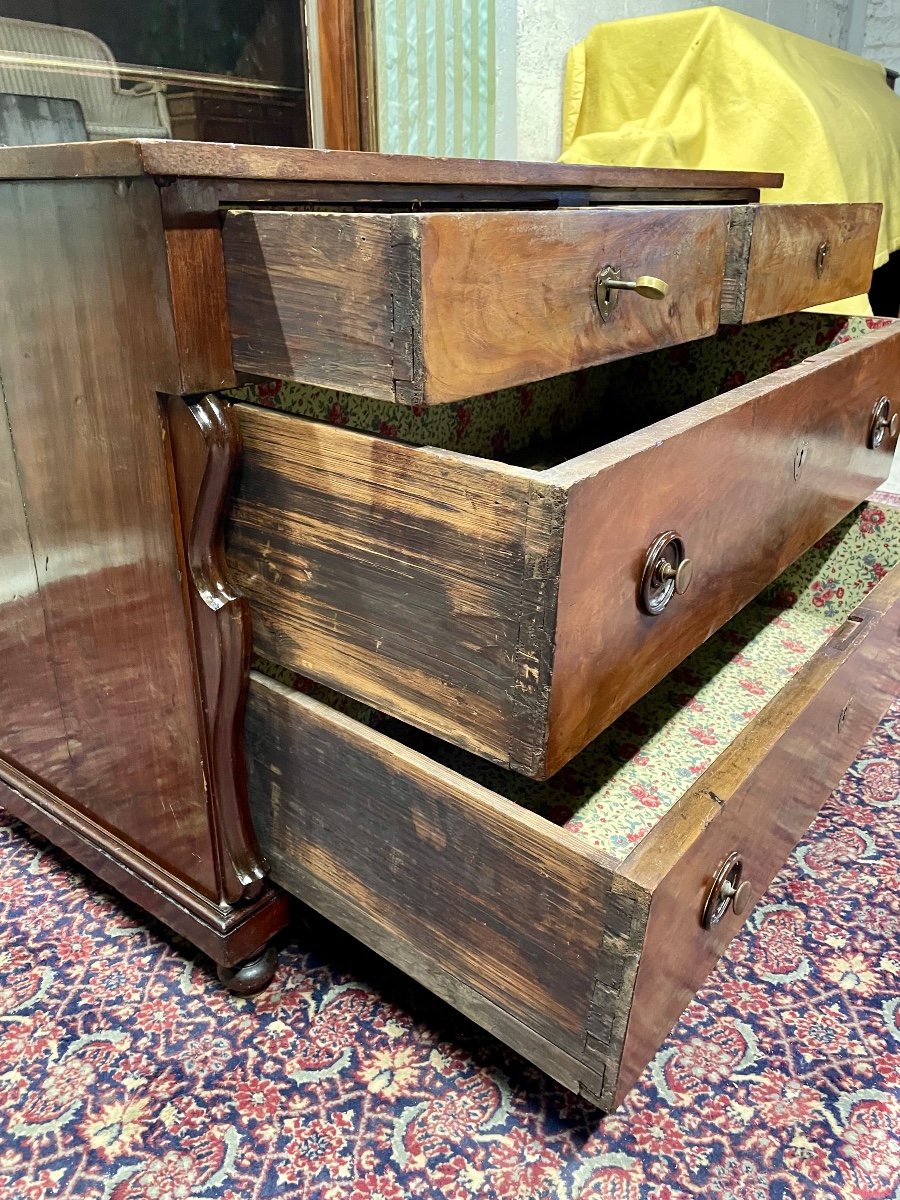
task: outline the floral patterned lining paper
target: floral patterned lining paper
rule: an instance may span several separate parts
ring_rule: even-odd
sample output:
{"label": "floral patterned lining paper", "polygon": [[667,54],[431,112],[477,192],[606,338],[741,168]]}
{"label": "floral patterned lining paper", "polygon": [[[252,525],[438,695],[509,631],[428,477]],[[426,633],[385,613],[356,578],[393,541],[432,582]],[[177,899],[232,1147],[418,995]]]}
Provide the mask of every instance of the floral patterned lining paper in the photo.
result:
{"label": "floral patterned lining paper", "polygon": [[225,393],[230,398],[420,446],[431,446],[541,470],[778,369],[789,367],[825,349],[891,323],[885,319],[800,313],[746,326],[723,327],[717,336],[562,376],[491,393],[448,405],[409,407],[305,384],[273,380]]}
{"label": "floral patterned lining paper", "polygon": [[[564,827],[621,861],[740,732],[820,647],[889,568],[900,562],[900,509],[871,503],[847,517],[739,614],[549,781],[538,783],[484,761],[279,666],[257,659],[256,668],[401,742]],[[605,438],[591,440],[591,415],[602,411],[594,402],[620,392],[630,397],[626,425],[632,429],[886,324],[886,320],[799,314],[721,333],[716,338],[453,405],[417,410],[289,383],[257,386],[256,402],[419,444],[439,445],[468,453],[545,467],[574,452],[607,439],[616,421],[602,405]]]}

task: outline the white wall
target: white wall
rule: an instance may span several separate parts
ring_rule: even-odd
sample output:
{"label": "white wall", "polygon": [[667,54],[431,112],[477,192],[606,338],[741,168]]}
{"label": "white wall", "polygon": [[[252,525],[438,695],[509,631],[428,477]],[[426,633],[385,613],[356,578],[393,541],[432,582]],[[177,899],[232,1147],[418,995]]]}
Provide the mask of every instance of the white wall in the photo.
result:
{"label": "white wall", "polygon": [[[498,96],[498,109],[501,119],[497,148],[498,156],[528,159],[556,159],[560,150],[563,69],[568,49],[599,22],[707,5],[710,0],[497,0],[498,28],[510,29],[515,12],[515,96],[509,83],[510,67]],[[900,2],[896,0],[867,0],[852,0],[739,0],[721,5],[856,53],[863,53],[890,64],[890,54],[897,58],[900,51]],[[498,63],[512,55],[511,44],[498,38]],[[515,107],[514,120],[508,108]]]}
{"label": "white wall", "polygon": [[875,59],[900,72],[900,0],[869,0],[866,22],[863,54],[867,57]]}

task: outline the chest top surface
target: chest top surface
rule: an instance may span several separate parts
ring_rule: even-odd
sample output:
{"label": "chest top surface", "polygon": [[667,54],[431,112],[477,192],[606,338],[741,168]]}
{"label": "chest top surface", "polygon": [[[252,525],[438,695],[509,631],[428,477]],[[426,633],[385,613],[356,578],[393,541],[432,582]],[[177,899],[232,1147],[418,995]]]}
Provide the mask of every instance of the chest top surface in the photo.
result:
{"label": "chest top surface", "polygon": [[0,180],[133,176],[312,182],[352,182],[496,187],[500,186],[585,189],[631,187],[707,191],[712,188],[745,192],[749,189],[781,187],[784,176],[771,173],[612,166],[585,166],[569,164],[438,158],[420,156],[146,139],[130,139],[0,149]]}

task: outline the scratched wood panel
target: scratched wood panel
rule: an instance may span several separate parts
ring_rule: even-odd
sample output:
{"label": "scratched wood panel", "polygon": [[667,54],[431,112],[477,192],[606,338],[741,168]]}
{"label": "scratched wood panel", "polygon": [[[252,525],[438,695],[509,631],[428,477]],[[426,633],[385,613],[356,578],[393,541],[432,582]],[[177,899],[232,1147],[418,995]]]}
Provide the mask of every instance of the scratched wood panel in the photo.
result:
{"label": "scratched wood panel", "polygon": [[[586,208],[550,211],[384,214],[248,211],[227,214],[224,241],[235,366],[245,371],[322,385],[408,404],[444,403],[713,334],[718,326],[729,210],[726,206]],[[663,278],[670,288],[665,299],[655,300],[624,291],[608,321],[601,319],[594,285],[603,266],[616,265],[625,281],[644,274]]]}
{"label": "scratched wood panel", "polygon": [[[3,699],[0,709],[0,749],[8,761],[19,763],[34,758],[42,764],[42,772],[67,785],[70,765],[66,731],[47,644],[47,631],[40,594],[37,568],[32,552],[8,416],[0,387],[0,592],[0,689]],[[0,360],[0,385],[2,381],[2,364]]]}
{"label": "scratched wood panel", "polygon": [[0,149],[0,178],[40,178],[147,175],[158,177],[214,178],[219,180],[284,181],[408,183],[416,186],[434,184],[569,188],[638,187],[700,191],[712,188],[740,191],[781,187],[784,177],[780,173],[584,165],[449,158],[315,150],[306,148],[257,146],[156,139],[124,139],[93,143]]}
{"label": "scratched wood panel", "polygon": [[[248,707],[247,736],[251,806],[274,880],[412,971],[423,982],[459,1002],[449,980],[463,985],[581,1063],[587,1081],[604,1075],[605,1057],[584,1055],[584,1041],[596,992],[618,996],[627,989],[649,898],[637,887],[618,888],[612,861],[551,824],[370,729],[264,677],[253,674]],[[604,955],[604,943],[621,938],[619,955]]]}
{"label": "scratched wood panel", "polygon": [[748,207],[749,219],[743,223],[749,240],[749,255],[743,258],[743,288],[739,281],[732,297],[733,309],[723,312],[723,321],[750,322],[852,297],[867,292],[871,283],[882,205],[875,203],[848,204],[761,205]]}
{"label": "scratched wood panel", "polygon": [[715,930],[704,930],[700,918],[714,874],[728,852],[740,852],[756,903],[892,699],[897,673],[900,630],[900,569],[895,569],[723,753],[625,860],[616,864],[555,825],[416,752],[260,675],[253,675],[248,710],[250,793],[254,817],[276,881],[409,973],[573,1090],[609,1111],[621,1102],[745,919],[729,911]]}
{"label": "scratched wood panel", "polygon": [[[886,478],[896,440],[888,438],[877,451],[868,447],[873,404],[891,386],[900,365],[900,328],[887,328],[745,385],[545,473],[547,479],[568,491],[556,621],[546,769],[551,774],[679,663]],[[691,587],[656,616],[646,615],[636,598],[648,547],[667,529],[677,531],[694,566]]]}
{"label": "scratched wood panel", "polygon": [[530,768],[542,735],[533,726],[547,688],[555,572],[550,564],[562,541],[556,492],[537,487],[534,474],[445,452],[409,446],[247,405],[238,406],[245,453],[227,528],[227,553],[232,576],[253,607],[254,645],[257,652],[502,763]]}

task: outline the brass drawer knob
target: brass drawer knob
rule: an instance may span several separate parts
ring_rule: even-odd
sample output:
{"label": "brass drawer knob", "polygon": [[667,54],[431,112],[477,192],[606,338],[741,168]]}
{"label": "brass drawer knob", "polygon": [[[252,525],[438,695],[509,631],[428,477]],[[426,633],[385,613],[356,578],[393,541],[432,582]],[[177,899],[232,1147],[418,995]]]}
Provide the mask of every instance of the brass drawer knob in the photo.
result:
{"label": "brass drawer knob", "polygon": [[686,554],[683,539],[674,531],[667,531],[656,538],[648,550],[645,560],[639,592],[640,607],[649,615],[654,616],[662,612],[674,594],[682,595],[689,589],[693,576],[693,563]]}
{"label": "brass drawer knob", "polygon": [[634,281],[622,280],[620,268],[607,264],[599,272],[596,281],[595,290],[597,305],[602,320],[608,321],[618,302],[618,291],[633,291],[646,299],[662,299],[668,294],[668,285],[664,280],[648,275],[638,276]]}
{"label": "brass drawer knob", "polygon": [[738,916],[742,916],[750,908],[753,890],[750,881],[743,878],[743,861],[737,852],[731,852],[720,866],[713,880],[704,905],[701,921],[704,928],[711,929],[717,926],[730,908]]}
{"label": "brass drawer knob", "polygon": [[887,433],[891,439],[896,439],[900,430],[900,414],[891,411],[891,404],[888,396],[882,396],[876,403],[873,409],[869,435],[869,448],[876,449],[880,447]]}

